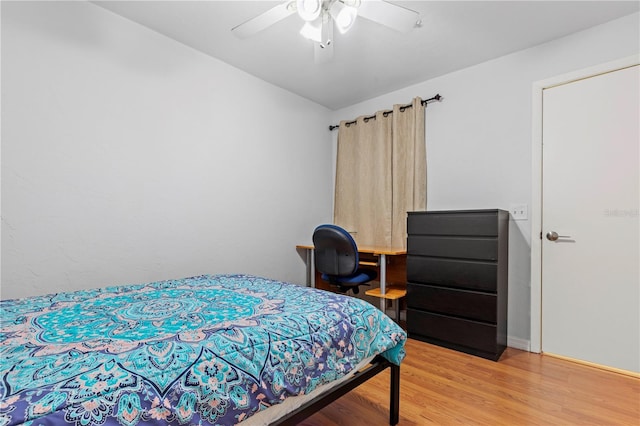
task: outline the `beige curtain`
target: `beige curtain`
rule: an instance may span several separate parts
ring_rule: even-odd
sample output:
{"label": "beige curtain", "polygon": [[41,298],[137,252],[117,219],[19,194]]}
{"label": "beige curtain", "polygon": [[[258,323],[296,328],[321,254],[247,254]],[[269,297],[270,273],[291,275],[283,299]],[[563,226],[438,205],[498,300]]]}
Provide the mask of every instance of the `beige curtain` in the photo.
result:
{"label": "beige curtain", "polygon": [[390,196],[392,189],[391,164],[392,148],[390,142],[392,135],[392,115],[379,112],[372,118],[359,117],[354,124],[341,121],[339,130],[334,209],[334,223],[351,232],[358,245],[388,247],[391,243],[392,201]]}
{"label": "beige curtain", "polygon": [[339,129],[334,208],[334,222],[351,232],[358,245],[391,248],[406,248],[406,211],[426,209],[426,157],[424,137],[424,107],[417,97],[410,106],[395,105],[392,113],[380,111],[373,117],[360,117],[354,122],[341,121]]}
{"label": "beige curtain", "polygon": [[426,158],[425,135],[425,111],[420,98],[414,98],[411,108],[395,105],[393,111],[393,124],[392,143],[393,147],[392,170],[393,181],[392,190],[392,236],[391,247],[406,249],[406,228],[407,212],[426,210]]}

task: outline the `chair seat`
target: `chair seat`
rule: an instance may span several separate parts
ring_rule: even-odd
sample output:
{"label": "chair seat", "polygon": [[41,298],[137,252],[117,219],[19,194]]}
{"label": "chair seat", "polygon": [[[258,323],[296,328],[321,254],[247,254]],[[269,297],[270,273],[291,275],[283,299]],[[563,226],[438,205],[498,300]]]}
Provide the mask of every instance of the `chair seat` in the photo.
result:
{"label": "chair seat", "polygon": [[363,269],[358,269],[355,273],[347,276],[334,276],[326,274],[322,274],[322,279],[326,281],[339,283],[340,284],[361,284],[372,280],[377,277],[377,273],[375,270]]}

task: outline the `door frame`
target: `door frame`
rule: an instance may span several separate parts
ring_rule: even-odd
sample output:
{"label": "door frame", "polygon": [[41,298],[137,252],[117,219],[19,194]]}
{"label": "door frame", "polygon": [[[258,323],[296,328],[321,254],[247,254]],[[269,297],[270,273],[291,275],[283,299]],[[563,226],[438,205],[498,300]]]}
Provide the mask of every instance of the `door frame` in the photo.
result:
{"label": "door frame", "polygon": [[640,53],[631,56],[542,80],[533,83],[532,92],[532,188],[531,211],[531,253],[530,320],[530,351],[539,354],[542,350],[541,334],[542,330],[542,183],[543,101],[543,90],[549,88],[607,73],[631,67],[640,64]]}

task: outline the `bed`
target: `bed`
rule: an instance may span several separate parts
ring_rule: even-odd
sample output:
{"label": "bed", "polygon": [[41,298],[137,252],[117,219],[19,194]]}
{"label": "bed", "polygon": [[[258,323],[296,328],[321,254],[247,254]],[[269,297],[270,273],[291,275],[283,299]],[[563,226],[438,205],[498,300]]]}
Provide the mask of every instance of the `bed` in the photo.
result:
{"label": "bed", "polygon": [[371,305],[359,299],[249,275],[205,275],[183,279],[55,294],[0,302],[0,425],[32,424],[37,425],[171,425],[294,424],[384,369],[391,368],[390,423],[398,422],[399,366],[404,356],[405,332],[388,317]]}

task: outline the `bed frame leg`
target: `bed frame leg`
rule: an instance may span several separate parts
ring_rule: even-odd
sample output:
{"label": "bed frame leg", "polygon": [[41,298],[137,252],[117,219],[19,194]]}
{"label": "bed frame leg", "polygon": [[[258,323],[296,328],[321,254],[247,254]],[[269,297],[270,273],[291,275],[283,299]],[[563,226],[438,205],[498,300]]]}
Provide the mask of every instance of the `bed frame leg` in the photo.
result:
{"label": "bed frame leg", "polygon": [[390,383],[390,425],[392,426],[396,425],[399,421],[399,410],[400,388],[400,368],[398,365],[392,364],[390,368],[391,371],[390,376],[391,376]]}

